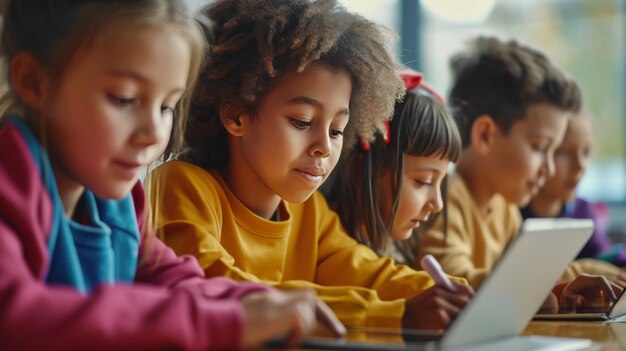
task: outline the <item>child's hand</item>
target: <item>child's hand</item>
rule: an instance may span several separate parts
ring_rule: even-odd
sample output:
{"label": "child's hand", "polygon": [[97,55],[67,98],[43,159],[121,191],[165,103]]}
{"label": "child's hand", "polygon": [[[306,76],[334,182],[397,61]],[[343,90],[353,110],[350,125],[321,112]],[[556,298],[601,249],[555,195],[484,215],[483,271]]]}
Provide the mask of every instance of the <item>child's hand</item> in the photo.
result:
{"label": "child's hand", "polygon": [[623,289],[626,288],[626,271],[623,267],[616,276],[607,277],[609,281],[619,286]]}
{"label": "child's hand", "polygon": [[540,309],[540,311],[541,311],[545,313],[557,313],[559,310],[559,304],[558,299],[555,294],[551,292],[546,299]]}
{"label": "child's hand", "polygon": [[257,347],[273,338],[284,337],[286,346],[294,346],[301,342],[304,337],[312,331],[318,320],[328,327],[337,335],[345,335],[345,328],[326,304],[318,299],[312,290],[297,290],[286,292],[272,290],[272,291],[250,294],[241,300],[245,315],[245,321],[242,348],[248,348]]}
{"label": "child's hand", "polygon": [[582,274],[574,279],[564,287],[560,295],[559,302],[562,311],[574,311],[578,308],[596,307],[601,308],[607,308],[612,302],[616,300],[616,294],[620,293],[622,289],[619,285],[611,282],[603,276],[590,275],[586,274]]}
{"label": "child's hand", "polygon": [[403,328],[420,329],[446,329],[455,318],[461,310],[474,295],[474,291],[470,286],[454,282],[452,282],[457,288],[457,293],[450,292],[442,287],[437,285],[430,288],[413,298],[406,301],[405,312],[403,318]]}

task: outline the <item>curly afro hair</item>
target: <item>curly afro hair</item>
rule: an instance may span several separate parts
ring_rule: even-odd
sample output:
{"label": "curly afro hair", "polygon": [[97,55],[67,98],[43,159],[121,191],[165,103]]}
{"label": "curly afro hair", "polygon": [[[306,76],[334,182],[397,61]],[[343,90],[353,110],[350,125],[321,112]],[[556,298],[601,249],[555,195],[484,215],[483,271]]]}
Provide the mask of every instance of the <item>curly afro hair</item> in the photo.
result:
{"label": "curly afro hair", "polygon": [[387,46],[393,36],[392,31],[345,9],[334,0],[219,0],[203,8],[202,14],[209,18],[211,23],[207,31],[210,47],[207,53],[207,62],[199,76],[197,86],[192,99],[185,135],[186,151],[179,157],[206,168],[221,168],[229,162],[227,135],[220,119],[220,111],[233,116],[244,112],[253,115],[261,96],[286,72],[294,69],[301,71],[311,64],[323,64],[346,71],[351,75],[353,86],[350,104],[350,120],[344,132],[344,149],[349,149],[359,137],[372,141],[377,131],[383,130],[385,120],[391,117],[395,102],[403,97],[404,91],[403,83],[398,74],[398,66]]}

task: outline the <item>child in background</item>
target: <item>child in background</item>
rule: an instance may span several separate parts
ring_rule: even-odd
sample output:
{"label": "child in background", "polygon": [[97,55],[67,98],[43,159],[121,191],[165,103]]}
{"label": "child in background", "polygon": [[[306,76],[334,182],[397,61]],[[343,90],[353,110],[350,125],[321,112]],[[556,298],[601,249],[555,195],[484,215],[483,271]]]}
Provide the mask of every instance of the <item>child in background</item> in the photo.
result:
{"label": "child in background", "polygon": [[390,256],[398,263],[413,265],[415,261],[418,228],[430,221],[443,207],[441,190],[450,162],[456,161],[461,149],[461,140],[453,118],[443,105],[443,99],[422,81],[422,75],[417,72],[407,70],[401,74],[407,91],[405,99],[397,103],[386,135],[379,134],[371,144],[364,141],[343,155],[331,178],[323,185],[323,191],[331,208],[336,211],[348,233],[361,243],[367,245],[382,256]]}
{"label": "child in background", "polygon": [[434,282],[426,273],[395,265],[390,258],[380,258],[366,246],[359,244],[345,233],[337,216],[328,207],[322,195],[315,192],[335,166],[344,143],[351,146],[359,135],[370,141],[391,114],[395,101],[405,92],[394,61],[385,45],[388,39],[381,27],[343,8],[334,1],[284,0],[223,0],[212,3],[203,11],[216,22],[215,44],[209,53],[210,60],[201,74],[192,102],[186,137],[188,151],[178,160],[166,162],[149,174],[150,199],[156,212],[157,229],[176,252],[194,254],[208,276],[226,276],[241,280],[270,282],[283,289],[313,286],[344,323],[349,325],[424,328],[445,328],[449,323],[447,309],[453,315],[466,303],[472,292],[458,282],[460,294],[452,295],[432,286]]}
{"label": "child in background", "polygon": [[577,258],[587,258],[600,259],[621,267],[626,267],[626,249],[621,245],[613,245],[610,239],[603,231],[598,223],[595,211],[591,204],[583,199],[576,197],[576,187],[586,171],[593,141],[591,117],[587,111],[582,112],[570,119],[564,139],[556,151],[554,156],[555,168],[555,173],[553,177],[548,178],[538,193],[521,212],[524,218],[543,217],[578,218],[586,218],[593,219],[596,224],[596,228],[591,238],[579,254]]}
{"label": "child in background", "polygon": [[101,1],[22,0],[9,2],[3,21],[2,43],[10,80],[10,94],[2,101],[11,114],[3,118],[0,133],[0,292],[0,349],[14,350],[31,349],[61,350],[70,349],[222,349],[257,346],[270,338],[285,336],[295,342],[314,326],[316,312],[341,327],[311,292],[282,293],[257,284],[241,284],[222,278],[207,281],[193,257],[177,257],[157,239],[146,234],[143,190],[138,180],[143,168],[162,154],[171,132],[180,138],[185,114],[183,101],[194,83],[204,50],[204,37],[180,1]]}
{"label": "child in background", "polygon": [[[444,218],[438,218],[430,229],[424,232],[420,240],[418,259],[425,254],[431,254],[437,258],[447,273],[466,278],[474,288],[478,287],[491,270],[521,226],[521,216],[517,206],[525,205],[554,171],[553,154],[563,137],[569,116],[580,109],[581,99],[578,85],[561,72],[540,52],[512,41],[504,43],[495,38],[479,37],[474,41],[472,50],[454,57],[451,62],[454,78],[449,102],[458,110],[456,122],[463,142],[463,148],[456,169],[449,182],[447,227],[444,231]],[[620,288],[607,282],[604,277],[593,277],[584,275],[573,284],[566,285],[559,299],[564,308],[568,306],[581,286],[590,286],[587,303],[600,295],[613,297]],[[584,273],[577,263],[568,269],[569,279]]]}

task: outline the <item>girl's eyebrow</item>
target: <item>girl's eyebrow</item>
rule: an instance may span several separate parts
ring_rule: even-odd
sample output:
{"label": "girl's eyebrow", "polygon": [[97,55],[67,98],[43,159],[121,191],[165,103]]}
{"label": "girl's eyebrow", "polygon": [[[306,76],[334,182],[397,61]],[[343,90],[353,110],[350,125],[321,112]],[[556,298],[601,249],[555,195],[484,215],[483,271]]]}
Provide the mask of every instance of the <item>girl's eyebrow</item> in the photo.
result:
{"label": "girl's eyebrow", "polygon": [[[149,80],[138,72],[131,70],[123,70],[114,69],[106,71],[107,75],[128,78],[146,84],[150,83],[150,80]],[[172,89],[171,93],[177,93],[185,91],[185,87],[179,87]]]}
{"label": "girl's eyebrow", "polygon": [[[440,170],[435,167],[427,166],[416,165],[415,167],[406,169],[410,172],[432,172],[438,174],[442,173]],[[447,173],[447,172],[448,171],[444,172]]]}
{"label": "girl's eyebrow", "polygon": [[[288,101],[288,104],[300,105],[301,104],[309,105],[313,106],[317,108],[322,108],[323,104],[316,100],[312,98],[305,96],[298,96],[293,98]],[[339,114],[349,115],[349,108],[346,108],[342,110],[337,113]]]}

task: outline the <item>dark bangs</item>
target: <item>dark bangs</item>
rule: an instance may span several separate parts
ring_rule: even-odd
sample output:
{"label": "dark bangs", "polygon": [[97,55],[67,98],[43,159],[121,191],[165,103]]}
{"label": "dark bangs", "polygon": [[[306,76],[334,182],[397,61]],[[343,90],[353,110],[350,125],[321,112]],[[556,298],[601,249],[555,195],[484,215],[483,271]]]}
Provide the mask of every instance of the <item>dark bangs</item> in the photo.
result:
{"label": "dark bangs", "polygon": [[459,133],[452,115],[442,104],[432,97],[416,92],[408,92],[403,103],[403,107],[397,108],[393,118],[391,135],[399,135],[398,145],[404,153],[414,156],[428,156],[439,155],[441,159],[447,159],[454,162],[458,159],[462,146]]}

